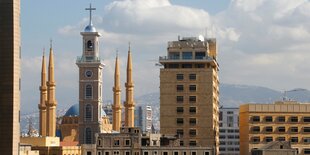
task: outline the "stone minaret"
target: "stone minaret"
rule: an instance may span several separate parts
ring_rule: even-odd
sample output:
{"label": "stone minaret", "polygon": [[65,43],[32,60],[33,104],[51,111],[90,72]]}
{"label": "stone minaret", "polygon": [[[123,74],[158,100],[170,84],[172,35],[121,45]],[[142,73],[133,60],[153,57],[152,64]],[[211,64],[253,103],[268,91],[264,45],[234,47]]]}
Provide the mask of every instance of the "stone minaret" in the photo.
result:
{"label": "stone minaret", "polygon": [[116,57],[115,66],[114,84],[113,90],[114,94],[113,115],[113,130],[118,131],[120,131],[121,123],[121,108],[122,110],[121,103],[121,95],[120,82],[120,78],[119,61],[118,56]]}
{"label": "stone minaret", "polygon": [[45,55],[43,52],[42,63],[41,80],[41,85],[39,89],[40,89],[40,104],[38,105],[39,111],[39,115],[40,120],[39,125],[40,129],[39,130],[39,134],[42,136],[46,136],[46,108],[47,94],[46,77],[46,68],[45,59]]}
{"label": "stone minaret", "polygon": [[51,137],[55,137],[56,129],[56,107],[57,103],[55,97],[55,88],[54,71],[54,65],[53,54],[52,45],[50,48],[49,62],[48,71],[47,94],[47,100],[46,104],[47,110],[47,128],[46,133],[47,131],[47,136]]}
{"label": "stone minaret", "polygon": [[127,81],[125,85],[126,89],[126,100],[124,104],[125,106],[125,126],[128,127],[134,127],[134,111],[135,107],[133,91],[134,86],[132,78],[132,62],[130,46],[129,44],[128,56],[127,65]]}

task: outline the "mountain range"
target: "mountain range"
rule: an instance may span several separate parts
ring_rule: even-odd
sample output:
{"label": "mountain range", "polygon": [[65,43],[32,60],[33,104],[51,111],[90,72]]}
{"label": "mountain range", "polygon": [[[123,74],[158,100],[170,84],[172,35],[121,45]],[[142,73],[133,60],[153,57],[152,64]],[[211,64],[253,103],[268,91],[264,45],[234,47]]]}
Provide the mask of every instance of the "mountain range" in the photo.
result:
{"label": "mountain range", "polygon": [[[294,100],[300,102],[310,102],[310,91],[306,89],[298,88],[282,92],[268,88],[259,86],[242,85],[230,84],[220,84],[220,105],[224,107],[237,107],[241,104],[246,103],[272,103],[275,101],[284,100],[282,99],[290,100]],[[136,98],[136,106],[144,106],[148,105],[152,106],[154,124],[155,128],[159,128],[159,109],[160,111],[159,102],[159,92],[153,92],[155,93],[150,93]],[[26,114],[21,116],[21,131],[25,133],[28,129],[29,120],[31,117],[34,128],[38,129],[38,112],[34,113]],[[58,116],[62,116],[68,109],[58,109]],[[111,103],[111,101],[107,101],[104,103]]]}

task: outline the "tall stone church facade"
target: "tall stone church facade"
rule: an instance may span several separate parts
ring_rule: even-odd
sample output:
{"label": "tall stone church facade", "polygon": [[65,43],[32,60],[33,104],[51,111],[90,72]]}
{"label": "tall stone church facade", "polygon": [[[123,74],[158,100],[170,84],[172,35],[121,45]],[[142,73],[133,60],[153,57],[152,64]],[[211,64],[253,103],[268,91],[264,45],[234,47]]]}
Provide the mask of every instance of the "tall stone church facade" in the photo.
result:
{"label": "tall stone church facade", "polygon": [[91,18],[89,24],[81,34],[83,38],[83,50],[82,56],[78,58],[76,63],[79,68],[79,115],[80,113],[79,122],[79,144],[95,144],[95,133],[101,133],[101,127],[102,93],[102,72],[104,65],[100,58],[99,53],[99,41],[100,33],[96,31],[96,30],[92,23]]}

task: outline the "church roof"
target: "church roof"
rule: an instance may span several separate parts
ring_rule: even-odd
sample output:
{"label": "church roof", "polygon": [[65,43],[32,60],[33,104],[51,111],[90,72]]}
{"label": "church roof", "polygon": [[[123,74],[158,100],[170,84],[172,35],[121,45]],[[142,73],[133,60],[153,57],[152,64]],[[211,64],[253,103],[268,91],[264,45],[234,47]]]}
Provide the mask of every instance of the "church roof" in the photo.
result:
{"label": "church roof", "polygon": [[79,104],[75,104],[71,106],[67,111],[64,116],[79,116]]}
{"label": "church roof", "polygon": [[84,32],[96,32],[96,28],[91,24],[90,24],[86,26],[84,30]]}

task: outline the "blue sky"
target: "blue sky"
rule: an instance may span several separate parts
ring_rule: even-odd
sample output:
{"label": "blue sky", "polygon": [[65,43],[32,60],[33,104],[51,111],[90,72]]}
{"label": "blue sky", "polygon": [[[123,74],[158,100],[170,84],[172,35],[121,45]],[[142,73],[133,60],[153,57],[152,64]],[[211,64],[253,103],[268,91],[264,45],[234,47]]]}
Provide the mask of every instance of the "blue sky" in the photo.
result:
{"label": "blue sky", "polygon": [[88,23],[88,12],[84,10],[90,3],[98,9],[93,14],[94,24],[98,31],[102,34],[100,47],[101,55],[106,65],[103,75],[104,87],[103,95],[106,100],[112,99],[112,90],[115,52],[118,48],[121,61],[121,80],[124,84],[127,47],[129,40],[132,44],[134,67],[135,92],[136,96],[159,91],[159,68],[154,65],[158,59],[158,56],[166,55],[167,41],[176,40],[178,35],[185,36],[196,36],[203,34],[217,39],[219,50],[218,60],[220,65],[220,83],[258,85],[280,90],[287,90],[298,87],[310,89],[310,61],[310,13],[310,0],[196,0],[192,1],[184,0],[120,0],[116,1],[108,0],[93,0],[89,1],[73,0],[56,0],[52,1],[21,1],[22,55],[22,93],[21,104],[22,114],[37,110],[37,105],[39,101],[39,86],[42,48],[49,49],[49,41],[52,37],[55,57],[56,91],[56,96],[60,108],[67,107],[78,102],[78,78],[77,73],[78,69],[75,63],[76,57],[82,54],[80,33]]}

